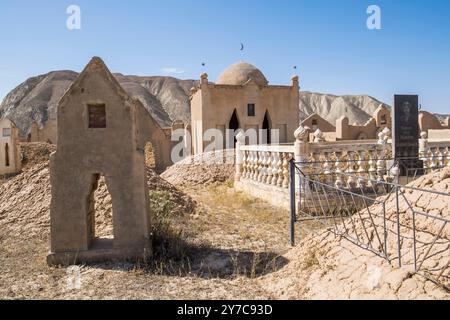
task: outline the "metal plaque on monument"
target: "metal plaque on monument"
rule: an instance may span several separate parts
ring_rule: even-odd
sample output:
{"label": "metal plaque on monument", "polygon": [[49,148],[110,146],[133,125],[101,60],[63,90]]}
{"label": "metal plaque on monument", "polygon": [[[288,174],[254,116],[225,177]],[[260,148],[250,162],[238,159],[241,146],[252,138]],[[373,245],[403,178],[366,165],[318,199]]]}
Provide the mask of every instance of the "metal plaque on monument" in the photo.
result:
{"label": "metal plaque on monument", "polygon": [[400,175],[403,176],[410,174],[410,171],[423,168],[423,164],[419,159],[419,135],[420,137],[418,118],[419,112],[418,99],[418,95],[394,95],[394,101],[393,116],[392,145],[393,155],[394,159],[398,160],[400,165]]}

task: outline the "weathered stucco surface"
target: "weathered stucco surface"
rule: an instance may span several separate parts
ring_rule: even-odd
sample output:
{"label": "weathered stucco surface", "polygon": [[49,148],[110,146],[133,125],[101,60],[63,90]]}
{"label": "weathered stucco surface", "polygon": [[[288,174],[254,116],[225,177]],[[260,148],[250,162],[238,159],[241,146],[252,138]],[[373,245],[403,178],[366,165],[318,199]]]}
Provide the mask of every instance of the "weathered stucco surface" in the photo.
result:
{"label": "weathered stucco surface", "polygon": [[[263,124],[266,113],[268,117],[270,129],[279,129],[280,143],[293,142],[293,133],[299,124],[299,114],[298,110],[299,100],[299,88],[298,77],[293,76],[291,86],[275,86],[267,84],[261,72],[255,68],[249,68],[246,63],[232,65],[230,70],[225,70],[224,75],[219,78],[218,84],[210,84],[206,74],[202,75],[199,87],[192,90],[191,97],[192,142],[195,155],[204,152],[210,141],[203,141],[203,136],[208,129],[216,129],[221,130],[225,141],[225,130],[230,128],[229,124],[234,112],[236,113],[240,128],[245,130],[252,129],[259,130],[263,129]],[[248,104],[255,104],[255,116],[249,116],[247,112]]]}
{"label": "weathered stucco surface", "polygon": [[6,118],[4,119],[0,119],[0,175],[7,175],[16,173],[20,172],[21,168],[21,156],[19,142],[19,131],[13,122]]}
{"label": "weathered stucco surface", "polygon": [[[151,253],[150,229],[151,217],[149,210],[144,151],[144,135],[155,136],[155,127],[142,128],[142,106],[129,97],[99,58],[94,57],[58,104],[58,142],[57,151],[51,157],[51,178],[52,190],[51,213],[51,255],[47,258],[50,264],[64,263],[64,259],[73,259],[77,261],[89,261],[106,259],[143,257]],[[98,186],[98,181],[101,176],[105,177],[107,187],[112,197],[114,239],[100,241],[95,234],[94,192]],[[92,105],[103,105],[106,117],[106,126],[99,128],[93,128],[89,111]]]}
{"label": "weathered stucco surface", "polygon": [[43,142],[53,144],[57,144],[57,123],[56,119],[48,119],[44,126],[39,126],[38,122],[33,122],[31,125],[30,131],[27,138],[30,142]]}

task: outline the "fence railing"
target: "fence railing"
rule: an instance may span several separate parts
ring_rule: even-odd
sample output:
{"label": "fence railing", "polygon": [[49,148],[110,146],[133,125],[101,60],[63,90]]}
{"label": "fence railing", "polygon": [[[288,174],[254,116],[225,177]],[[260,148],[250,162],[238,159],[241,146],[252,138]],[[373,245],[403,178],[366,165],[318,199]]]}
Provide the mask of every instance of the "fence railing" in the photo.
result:
{"label": "fence railing", "polygon": [[245,145],[245,136],[241,134],[237,136],[236,153],[236,180],[250,180],[278,188],[288,189],[290,180],[289,173],[289,162],[292,158],[299,163],[316,163],[314,167],[308,166],[309,170],[308,174],[324,173],[326,175],[336,174],[339,179],[339,173],[344,172],[364,174],[382,176],[387,172],[390,164],[386,161],[391,157],[391,147],[388,142],[389,132],[385,131],[381,134],[379,140],[332,142],[318,142],[310,143],[305,141],[306,134],[299,128],[296,132],[296,142],[292,145]]}
{"label": "fence railing", "polygon": [[264,146],[259,145],[255,146],[242,146],[239,148],[242,158],[238,170],[239,179],[246,180],[252,180],[264,184],[287,189],[289,186],[289,161],[293,158],[294,154],[292,146]]}
{"label": "fence railing", "polygon": [[[294,144],[288,145],[256,145],[246,146],[244,134],[238,134],[236,148],[236,180],[249,180],[278,188],[288,189],[290,179],[288,170],[290,160],[293,159],[303,170],[304,174],[312,176],[317,175],[323,175],[335,181],[326,181],[329,183],[334,182],[337,186],[346,184],[342,180],[342,172],[361,178],[355,181],[373,180],[390,181],[390,171],[393,167],[392,148],[390,141],[390,130],[386,129],[381,132],[378,140],[337,141],[333,142],[308,142],[308,131],[301,127],[295,133],[296,140]],[[402,163],[399,164],[400,170],[408,176],[407,183],[412,178],[428,173],[439,168],[450,167],[450,141],[429,141],[423,133],[419,143],[419,155],[420,165],[415,168],[408,167],[402,168]]]}
{"label": "fence railing", "polygon": [[[291,214],[291,243],[295,244],[294,233],[295,224],[307,220],[314,219],[323,222],[328,226],[332,225],[331,231],[364,249],[368,250],[390,262],[397,261],[399,266],[410,265],[415,272],[444,287],[450,288],[450,218],[448,214],[448,206],[450,202],[450,194],[448,193],[401,185],[396,182],[370,178],[370,176],[357,175],[353,172],[344,172],[339,174],[344,177],[341,185],[334,183],[320,175],[310,175],[305,172],[305,164],[299,164],[292,160],[290,164]],[[433,199],[431,201],[441,201],[443,205],[441,212],[427,212],[425,205],[418,202],[422,199]],[[359,180],[359,183],[351,183]],[[312,162],[310,166],[315,167]]]}
{"label": "fence railing", "polygon": [[400,185],[399,174],[406,172],[409,179],[450,166],[450,141],[429,141],[424,133],[419,141],[419,161],[415,161],[417,168],[411,168],[411,159],[392,159],[392,149],[390,141],[390,132],[388,128],[380,132],[378,140],[325,142],[308,142],[309,134],[307,128],[299,127],[294,134],[296,139],[294,145],[265,145],[245,146],[245,135],[241,134],[237,135],[236,152],[236,181],[247,181],[258,182],[249,184],[254,188],[260,184],[273,189],[275,195],[277,191],[289,191],[291,214],[291,242],[295,243],[294,234],[295,224],[302,221],[314,219],[324,222],[327,226],[332,225],[333,232],[357,245],[370,251],[391,262],[398,261],[398,265],[410,265],[414,271],[443,286],[450,287],[450,217],[444,215],[440,212],[427,212],[426,204],[417,205],[412,199],[411,194],[415,193],[417,200],[427,196],[440,201],[448,206],[450,202],[450,194]]}

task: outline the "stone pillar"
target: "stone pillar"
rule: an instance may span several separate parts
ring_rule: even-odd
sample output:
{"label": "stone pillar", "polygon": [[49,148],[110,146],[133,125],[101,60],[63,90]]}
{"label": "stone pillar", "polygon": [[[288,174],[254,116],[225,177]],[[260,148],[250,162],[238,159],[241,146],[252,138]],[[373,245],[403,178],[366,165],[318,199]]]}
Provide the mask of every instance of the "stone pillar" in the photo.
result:
{"label": "stone pillar", "polygon": [[184,129],[185,133],[184,141],[185,147],[186,155],[190,157],[193,153],[192,139],[191,124],[187,124]]}
{"label": "stone pillar", "polygon": [[236,170],[235,181],[240,181],[240,179],[242,175],[242,168],[244,155],[244,151],[241,150],[241,147],[245,145],[245,134],[241,131],[237,134],[236,139],[237,140],[235,149],[236,155]]}
{"label": "stone pillar", "polygon": [[[377,164],[378,180],[380,181],[384,181],[384,175],[386,171],[386,158],[388,143],[388,141],[390,137],[391,131],[390,129],[386,127],[386,128],[381,131],[378,135],[379,139],[377,143],[381,146],[381,153],[379,159],[377,160]],[[392,167],[391,170],[391,174],[393,174],[398,182],[398,177],[399,171],[398,164],[396,167]]]}
{"label": "stone pillar", "polygon": [[293,75],[291,79],[291,86],[298,90],[299,88],[299,79],[298,75]]}
{"label": "stone pillar", "polygon": [[314,134],[314,141],[312,142],[317,143],[323,142],[325,141],[323,132],[319,129],[318,129],[314,132],[313,136]]}
{"label": "stone pillar", "polygon": [[423,161],[423,164],[425,169],[428,168],[428,135],[426,131],[422,131],[420,135],[421,137],[419,140],[419,159]]}
{"label": "stone pillar", "polygon": [[204,87],[202,86],[208,85],[208,75],[207,73],[203,73],[201,76],[201,78],[200,83],[202,88]]}
{"label": "stone pillar", "polygon": [[[309,147],[308,141],[310,128],[306,126],[300,126],[294,133],[295,140],[294,147],[294,159],[297,165],[306,175],[307,171],[307,166],[306,162],[308,161]],[[296,172],[296,189],[300,191],[300,173]]]}

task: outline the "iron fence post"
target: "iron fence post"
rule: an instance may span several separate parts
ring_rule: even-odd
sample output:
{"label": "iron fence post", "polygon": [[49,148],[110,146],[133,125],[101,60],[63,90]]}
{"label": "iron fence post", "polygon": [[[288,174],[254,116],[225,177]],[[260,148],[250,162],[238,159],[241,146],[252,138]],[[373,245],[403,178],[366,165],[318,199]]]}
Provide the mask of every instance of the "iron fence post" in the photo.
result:
{"label": "iron fence post", "polygon": [[290,175],[290,232],[291,246],[295,246],[295,232],[296,212],[296,207],[295,200],[296,202],[295,174],[295,164],[293,158],[292,160],[291,158],[289,167]]}
{"label": "iron fence post", "polygon": [[398,258],[399,266],[400,268],[402,264],[401,259],[401,238],[400,234],[401,230],[400,224],[399,209],[399,185],[395,186],[396,190],[396,213],[397,233],[397,240]]}

